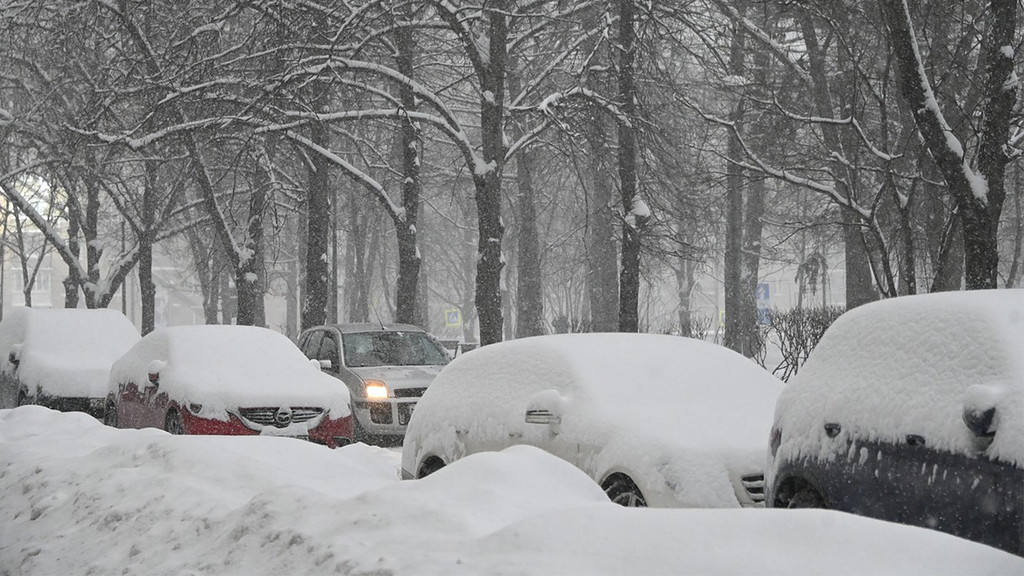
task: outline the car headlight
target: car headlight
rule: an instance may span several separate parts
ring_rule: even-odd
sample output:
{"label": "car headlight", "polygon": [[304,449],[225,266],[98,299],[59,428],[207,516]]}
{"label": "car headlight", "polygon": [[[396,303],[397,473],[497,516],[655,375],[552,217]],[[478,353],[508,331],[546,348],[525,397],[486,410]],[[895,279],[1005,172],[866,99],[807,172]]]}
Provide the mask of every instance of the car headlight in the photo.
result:
{"label": "car headlight", "polygon": [[387,399],[389,395],[387,386],[383,381],[375,380],[365,380],[364,385],[365,395],[368,400],[380,400]]}

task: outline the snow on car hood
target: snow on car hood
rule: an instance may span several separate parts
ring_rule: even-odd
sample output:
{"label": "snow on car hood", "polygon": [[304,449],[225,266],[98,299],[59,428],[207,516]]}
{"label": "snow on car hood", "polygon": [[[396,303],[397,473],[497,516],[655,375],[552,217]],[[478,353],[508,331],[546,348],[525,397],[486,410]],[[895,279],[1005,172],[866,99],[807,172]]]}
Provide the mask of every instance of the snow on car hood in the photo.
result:
{"label": "snow on car hood", "polygon": [[33,393],[39,388],[46,394],[67,397],[87,397],[100,398],[106,395],[108,374],[111,366],[123,353],[139,340],[138,332],[128,319],[118,311],[107,309],[14,309],[0,325],[4,334],[0,339],[0,343],[9,346],[3,353],[5,371],[12,370],[7,357],[12,348],[19,350],[20,361],[16,371],[18,379]]}
{"label": "snow on car hood", "polygon": [[150,371],[159,371],[159,388],[172,399],[182,403],[202,404],[201,416],[213,418],[227,418],[226,411],[242,407],[293,406],[310,406],[328,408],[335,418],[349,413],[349,396],[347,388],[339,381],[323,373],[306,358],[293,343],[284,336],[269,329],[249,326],[201,325],[164,328],[147,335],[111,368],[111,386],[116,389],[119,384],[131,382],[141,386],[147,381]]}
{"label": "snow on car hood", "polygon": [[844,435],[895,442],[909,434],[923,435],[931,448],[975,454],[971,435],[962,420],[964,405],[996,398],[998,430],[987,454],[1003,460],[1024,465],[1024,290],[995,290],[932,294],[889,299],[862,306],[843,314],[828,330],[797,375],[792,378],[779,399],[776,417],[783,433],[780,452],[790,457],[821,454],[825,447],[823,425],[827,422],[842,422]]}
{"label": "snow on car hood", "polygon": [[444,366],[376,366],[372,367],[357,367],[348,369],[364,380],[369,379],[383,380],[390,389],[415,388],[428,387]]}

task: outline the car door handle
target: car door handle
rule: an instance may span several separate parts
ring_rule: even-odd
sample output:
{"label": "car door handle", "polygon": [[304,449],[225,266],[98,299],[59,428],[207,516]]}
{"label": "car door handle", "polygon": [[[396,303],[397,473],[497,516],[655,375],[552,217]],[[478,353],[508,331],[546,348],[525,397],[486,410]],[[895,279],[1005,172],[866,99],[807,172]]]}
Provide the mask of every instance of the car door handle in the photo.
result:
{"label": "car door handle", "polygon": [[905,436],[906,442],[910,446],[923,446],[927,443],[923,436],[915,434],[909,434]]}
{"label": "car door handle", "polygon": [[841,429],[841,425],[837,423],[824,423],[824,429],[826,433],[829,438],[834,438],[840,433]]}

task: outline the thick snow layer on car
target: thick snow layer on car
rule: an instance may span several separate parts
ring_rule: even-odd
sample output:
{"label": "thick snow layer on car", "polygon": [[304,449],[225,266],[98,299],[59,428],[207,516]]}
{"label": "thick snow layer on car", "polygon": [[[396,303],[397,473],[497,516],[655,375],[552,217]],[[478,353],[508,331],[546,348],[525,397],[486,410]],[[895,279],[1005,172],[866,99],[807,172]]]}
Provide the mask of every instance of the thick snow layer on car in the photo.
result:
{"label": "thick snow layer on car", "polygon": [[140,339],[138,331],[124,315],[117,311],[109,309],[45,309],[17,308],[7,313],[0,325],[0,352],[2,356],[2,368],[5,373],[12,373],[13,367],[9,361],[9,353],[16,350],[20,360],[17,370],[17,376],[33,395],[39,387],[45,394],[66,397],[87,397],[100,398],[106,395],[108,374],[111,364]]}
{"label": "thick snow layer on car", "polygon": [[[426,455],[436,455],[448,462],[472,451],[500,448],[514,441],[557,448],[560,443],[595,447],[595,454],[580,465],[598,481],[616,470],[650,485],[641,487],[650,504],[655,491],[670,491],[666,505],[709,506],[737,506],[737,499],[727,471],[738,469],[752,473],[761,471],[774,404],[782,383],[748,360],[723,347],[691,339],[650,334],[577,334],[535,337],[494,344],[460,357],[443,369],[417,407],[406,435],[403,465],[411,474]],[[524,422],[527,410],[555,412],[561,419],[554,439],[544,427]],[[570,461],[576,454],[572,446],[565,446]]]}
{"label": "thick snow layer on car", "polygon": [[832,325],[800,371],[789,383],[778,402],[777,415],[782,433],[781,451],[788,456],[827,455],[824,423],[842,422],[842,434],[896,442],[908,434],[922,435],[932,448],[973,454],[978,449],[963,420],[964,408],[996,407],[996,433],[988,455],[1024,465],[1024,290],[998,290],[912,296],[876,302],[845,313]]}
{"label": "thick snow layer on car", "polygon": [[173,436],[157,430],[114,430],[84,415],[29,406],[0,412],[0,564],[12,574],[48,576],[54,574],[192,575],[351,574],[467,575],[502,574],[581,576],[632,574],[771,575],[810,574],[893,576],[1001,576],[1024,573],[1024,559],[937,532],[822,510],[630,510],[609,503],[594,483],[576,469],[537,449],[524,447],[470,456],[423,480],[399,482],[395,452],[358,444],[335,450],[288,438]]}
{"label": "thick snow layer on car", "polygon": [[110,385],[114,391],[120,384],[132,382],[141,387],[147,383],[151,370],[158,372],[160,390],[179,403],[201,403],[202,407],[199,416],[226,419],[228,409],[283,405],[325,407],[335,418],[349,414],[349,395],[346,387],[314,366],[291,341],[281,334],[265,328],[228,325],[197,325],[158,329],[144,338],[115,363],[110,372]]}

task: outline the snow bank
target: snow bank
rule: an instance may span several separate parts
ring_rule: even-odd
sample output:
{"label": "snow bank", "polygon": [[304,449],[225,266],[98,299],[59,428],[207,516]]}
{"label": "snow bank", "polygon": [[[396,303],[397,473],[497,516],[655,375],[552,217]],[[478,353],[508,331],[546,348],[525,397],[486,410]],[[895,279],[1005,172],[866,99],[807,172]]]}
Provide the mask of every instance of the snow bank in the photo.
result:
{"label": "snow bank", "polygon": [[931,448],[974,454],[973,440],[961,417],[966,404],[977,410],[979,403],[990,402],[997,406],[997,432],[988,453],[1003,460],[1024,464],[1024,325],[1024,290],[998,290],[935,294],[889,299],[860,307],[841,315],[779,398],[777,417],[783,433],[780,451],[788,455],[818,455],[835,441],[824,442],[824,422],[842,422],[844,434],[896,442],[908,434],[923,435]]}
{"label": "snow bank", "polygon": [[18,308],[9,312],[0,326],[0,349],[2,370],[8,374],[14,372],[7,356],[16,348],[21,356],[16,375],[22,383],[28,386],[30,395],[35,393],[38,386],[45,394],[66,397],[85,397],[100,398],[106,395],[108,374],[111,364],[139,340],[139,332],[121,312],[109,309],[42,309]]}
{"label": "snow bank", "polygon": [[207,418],[227,419],[226,410],[247,407],[287,405],[298,406],[304,402],[329,409],[335,418],[349,414],[349,394],[345,386],[313,365],[291,341],[281,334],[265,328],[229,325],[174,326],[157,330],[143,338],[110,369],[110,387],[116,390],[119,384],[131,382],[141,385],[147,382],[150,371],[156,369],[159,373],[160,390],[179,403],[197,402],[202,404],[200,415]]}
{"label": "snow bank", "polygon": [[397,481],[397,453],[359,444],[335,450],[289,438],[174,436],[155,430],[114,430],[80,414],[63,414],[30,405],[0,413],[0,566],[12,574],[237,575],[334,573],[435,575],[526,574],[562,575],[673,574],[810,574],[902,576],[1004,575],[1024,573],[1024,559],[940,533],[827,511],[749,510],[628,510],[607,502],[599,488],[575,468],[535,448],[523,447],[471,456],[421,481]]}
{"label": "snow bank", "polygon": [[[520,339],[487,346],[460,357],[442,370],[418,405],[406,435],[403,465],[412,474],[423,457],[433,453],[449,462],[473,451],[498,449],[516,442],[541,445],[557,453],[564,447],[566,457],[599,481],[615,470],[649,483],[640,487],[650,503],[656,492],[665,492],[672,505],[709,506],[737,506],[734,485],[729,482],[729,469],[750,473],[761,471],[774,404],[782,383],[748,360],[726,348],[691,339],[649,334],[573,334]],[[524,423],[526,410],[552,409],[562,417],[554,439],[542,425]]]}

